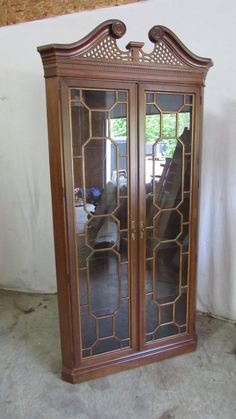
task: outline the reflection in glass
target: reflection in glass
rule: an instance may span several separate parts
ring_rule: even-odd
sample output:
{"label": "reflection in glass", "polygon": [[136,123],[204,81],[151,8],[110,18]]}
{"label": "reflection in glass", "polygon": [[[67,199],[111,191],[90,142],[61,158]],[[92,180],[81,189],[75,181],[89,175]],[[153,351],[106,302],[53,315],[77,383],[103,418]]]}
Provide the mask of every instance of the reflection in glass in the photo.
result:
{"label": "reflection in glass", "polygon": [[117,242],[118,238],[118,224],[117,220],[113,217],[109,216],[100,216],[102,217],[91,218],[87,224],[87,228],[86,232],[87,242],[88,245],[95,249],[101,249],[110,248],[114,246]]}
{"label": "reflection in glass", "polygon": [[92,110],[91,115],[92,136],[93,137],[108,137],[109,135],[107,124],[108,117],[108,113],[103,111],[93,111]]}
{"label": "reflection in glass", "polygon": [[88,304],[87,293],[87,277],[86,270],[81,270],[80,273],[80,304],[82,305],[86,305]]}
{"label": "reflection in glass", "polygon": [[120,348],[120,341],[117,339],[113,337],[97,341],[93,348],[93,355],[100,354],[108,351],[112,351]]}
{"label": "reflection in glass", "polygon": [[89,112],[85,106],[80,102],[74,102],[71,106],[71,115],[72,133],[73,155],[76,156],[81,156],[82,154],[82,147],[86,140],[87,141],[90,135],[89,128]]}
{"label": "reflection in glass", "polygon": [[173,94],[158,92],[146,92],[146,101],[145,134],[146,138],[145,151],[145,180],[146,202],[146,282],[145,286],[146,292],[146,342],[177,334],[186,332],[187,294],[189,264],[188,257],[189,231],[191,196],[191,161],[192,139],[192,117],[193,95]]}
{"label": "reflection in glass", "polygon": [[152,260],[147,260],[146,263],[146,293],[152,293],[153,289],[152,276],[153,278],[153,265]]}
{"label": "reflection in glass", "polygon": [[[117,197],[117,178],[113,175],[117,173],[117,146],[109,139],[91,139],[84,147],[84,160],[85,182],[85,189],[93,194],[94,192],[100,197],[96,201],[96,215],[112,213],[118,204]],[[93,203],[93,196],[86,198],[86,204]]]}
{"label": "reflection in glass", "polygon": [[82,93],[82,97],[83,101],[87,106],[88,108],[93,109],[99,109],[108,110],[115,104],[116,98],[116,92],[112,91],[94,90],[83,90]]}
{"label": "reflection in glass", "polygon": [[91,313],[98,317],[113,314],[118,309],[119,303],[119,261],[117,255],[111,251],[101,251],[103,252],[96,253],[91,256],[88,261],[89,284],[91,299],[91,308],[90,306]]}
{"label": "reflection in glass", "polygon": [[187,297],[186,288],[176,302],[175,307],[176,305],[176,311],[175,315],[176,321],[177,324],[182,325],[186,323],[187,311]]}
{"label": "reflection in glass", "polygon": [[[192,107],[190,106],[184,106],[178,114],[178,136],[181,137],[186,129],[189,130],[191,129]],[[192,142],[188,140],[190,139],[188,138],[186,138],[186,145],[187,145]]]}
{"label": "reflection in glass", "polygon": [[182,181],[182,172],[183,150],[183,146],[179,141],[175,141],[175,145],[173,148],[173,143],[168,144],[170,149],[173,154],[172,157],[166,157],[164,167],[160,166],[163,168],[161,175],[155,178],[154,190],[155,200],[157,206],[163,209],[175,208],[181,202],[183,194]]}
{"label": "reflection in glass", "polygon": [[127,262],[128,260],[128,241],[127,232],[125,231],[121,231],[120,236],[120,247],[121,261],[123,262]]}
{"label": "reflection in glass", "polygon": [[174,240],[181,232],[181,226],[182,222],[181,215],[178,211],[174,210],[168,210],[166,211],[160,211],[156,217],[155,216],[154,225],[154,232],[156,237],[160,240]]}
{"label": "reflection in glass", "polygon": [[164,243],[160,244],[155,253],[155,271],[154,290],[155,300],[158,302],[169,302],[174,300],[178,294],[179,288],[180,257],[180,247],[174,242]]}
{"label": "reflection in glass", "polygon": [[147,133],[147,137],[146,141],[149,143],[155,142],[160,136],[160,112],[156,106],[152,104],[147,104],[146,107],[146,114],[145,121]]}
{"label": "reflection in glass", "polygon": [[122,339],[127,339],[129,335],[129,321],[128,317],[129,307],[129,302],[125,299],[123,299],[120,307],[115,316],[115,333],[118,338],[124,340]]}
{"label": "reflection in glass", "polygon": [[161,307],[160,314],[161,314],[160,323],[163,324],[168,323],[173,321],[173,304],[169,304]]}
{"label": "reflection in glass", "polygon": [[185,222],[189,221],[190,202],[190,198],[188,194],[184,194],[184,199],[182,203],[178,208],[181,213],[182,213],[183,217],[183,222]]}
{"label": "reflection in glass", "polygon": [[158,241],[154,234],[153,228],[149,229],[146,229],[146,257],[148,258],[152,258],[153,256],[153,251],[155,247],[158,243]]}
{"label": "reflection in glass", "polygon": [[127,92],[125,91],[119,91],[117,92],[118,94],[118,102],[126,102],[127,100]]}
{"label": "reflection in glass", "polygon": [[90,254],[91,253],[91,249],[86,245],[85,236],[77,236],[77,241],[78,259],[78,264],[80,269],[82,268],[86,268],[86,262],[87,258]]}
{"label": "reflection in glass", "polygon": [[173,111],[177,112],[179,109],[184,103],[184,96],[182,95],[174,94],[158,93],[155,95],[155,99],[158,106],[162,111],[169,111],[169,112]]}
{"label": "reflection in glass", "polygon": [[[88,308],[88,306],[82,306],[80,310],[81,316],[82,336],[82,344],[83,348],[90,347],[96,340],[96,322],[94,318],[90,315]],[[85,332],[89,330],[89,334]]]}
{"label": "reflection in glass", "polygon": [[165,139],[171,138],[169,139],[175,139],[176,137],[176,114],[174,113],[164,113],[162,116],[163,123],[162,130],[162,138]]}
{"label": "reflection in glass", "polygon": [[156,328],[158,326],[159,320],[159,315],[157,306],[152,300],[152,296],[150,295],[147,296],[146,313],[146,332],[149,333],[153,332]]}
{"label": "reflection in glass", "polygon": [[128,156],[129,152],[127,106],[128,95],[126,91],[113,91],[82,89],[71,89],[71,139],[73,147],[73,162],[75,217],[75,227],[78,258],[78,281],[79,285],[82,343],[82,356],[86,357],[130,346],[129,326],[130,308],[129,249],[128,218],[129,172]]}
{"label": "reflection in glass", "polygon": [[153,103],[154,101],[154,94],[152,93],[147,93],[146,96],[146,103]]}
{"label": "reflection in glass", "polygon": [[154,334],[154,340],[163,338],[174,335],[180,332],[177,326],[173,323],[169,323],[169,324],[161,326],[158,329]]}
{"label": "reflection in glass", "polygon": [[107,318],[102,318],[98,321],[99,329],[99,337],[107,337],[112,336],[113,332],[112,330],[113,328],[112,322],[112,318],[111,316]]}
{"label": "reflection in glass", "polygon": [[183,254],[182,257],[182,280],[181,284],[182,286],[186,286],[187,285],[188,277],[188,254]]}

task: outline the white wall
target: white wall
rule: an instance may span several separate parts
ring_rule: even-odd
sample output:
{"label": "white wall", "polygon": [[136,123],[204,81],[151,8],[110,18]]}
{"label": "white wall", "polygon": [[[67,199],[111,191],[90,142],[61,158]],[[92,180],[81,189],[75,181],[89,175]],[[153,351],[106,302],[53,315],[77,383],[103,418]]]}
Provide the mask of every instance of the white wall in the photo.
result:
{"label": "white wall", "polygon": [[197,0],[150,0],[136,4],[81,13],[23,24],[0,28],[0,133],[1,137],[0,146],[0,287],[5,288],[24,290],[51,292],[56,290],[52,226],[47,139],[46,115],[43,70],[40,57],[36,50],[37,46],[50,43],[65,43],[78,40],[104,20],[114,18],[122,19],[127,24],[127,33],[124,40],[119,41],[122,48],[129,40],[146,41],[150,50],[147,36],[149,29],[156,24],[162,24],[173,30],[194,53],[214,59],[214,67],[210,70],[206,82],[201,194],[198,283],[198,308],[229,318],[236,319],[236,248],[234,244],[234,232],[236,224],[236,115],[236,55],[234,49],[234,44],[236,37],[236,4],[234,0]]}

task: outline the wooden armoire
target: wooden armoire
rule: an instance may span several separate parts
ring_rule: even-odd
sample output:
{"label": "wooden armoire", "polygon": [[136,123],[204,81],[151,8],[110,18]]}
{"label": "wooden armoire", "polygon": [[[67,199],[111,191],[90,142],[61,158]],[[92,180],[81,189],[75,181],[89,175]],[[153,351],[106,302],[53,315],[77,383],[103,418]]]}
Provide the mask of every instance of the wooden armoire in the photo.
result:
{"label": "wooden armoire", "polygon": [[210,59],[199,57],[190,52],[170,30],[162,26],[153,26],[148,35],[153,45],[152,52],[146,53],[142,42],[129,42],[125,52],[118,47],[117,40],[125,34],[126,27],[121,21],[111,20],[103,23],[82,40],[68,45],[56,44],[39,47],[45,72],[54,231],[62,355],[62,378],[73,383],[118,371],[193,350],[196,345],[195,320],[195,291],[198,209],[199,163],[202,121],[203,87],[206,74],[212,63]]}

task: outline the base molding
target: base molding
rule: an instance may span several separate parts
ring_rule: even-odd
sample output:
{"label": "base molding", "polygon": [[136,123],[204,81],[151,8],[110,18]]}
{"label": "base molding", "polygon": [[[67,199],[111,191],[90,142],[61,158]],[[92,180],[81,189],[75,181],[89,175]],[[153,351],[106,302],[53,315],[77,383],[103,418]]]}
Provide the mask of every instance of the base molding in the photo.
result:
{"label": "base molding", "polygon": [[119,357],[109,362],[100,362],[96,364],[91,364],[91,366],[86,365],[86,367],[82,365],[78,368],[72,369],[62,367],[61,375],[63,380],[73,384],[79,383],[88,380],[93,379],[107,375],[143,365],[156,361],[165,359],[174,356],[194,351],[196,347],[197,338],[196,334],[185,334],[182,339],[177,342],[168,340],[165,345],[161,346],[154,348],[148,348],[142,351],[135,352],[127,356]]}

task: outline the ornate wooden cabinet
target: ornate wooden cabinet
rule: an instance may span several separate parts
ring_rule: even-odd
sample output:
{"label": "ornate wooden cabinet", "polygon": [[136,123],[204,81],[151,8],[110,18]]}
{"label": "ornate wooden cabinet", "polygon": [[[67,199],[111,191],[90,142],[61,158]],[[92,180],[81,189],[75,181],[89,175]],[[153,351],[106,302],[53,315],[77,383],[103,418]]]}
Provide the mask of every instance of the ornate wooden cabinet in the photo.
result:
{"label": "ornate wooden cabinet", "polygon": [[212,60],[198,57],[190,52],[169,29],[157,25],[149,31],[149,39],[154,45],[152,52],[146,53],[141,42],[129,42],[126,52],[119,49],[116,40],[124,35],[126,29],[122,21],[112,20],[103,23],[81,41],[67,45],[52,45],[39,47],[45,71],[47,100],[49,143],[57,278],[63,366],[62,377],[71,382],[76,382],[193,350],[196,344],[195,325],[195,285],[200,143],[201,133],[203,84]]}

